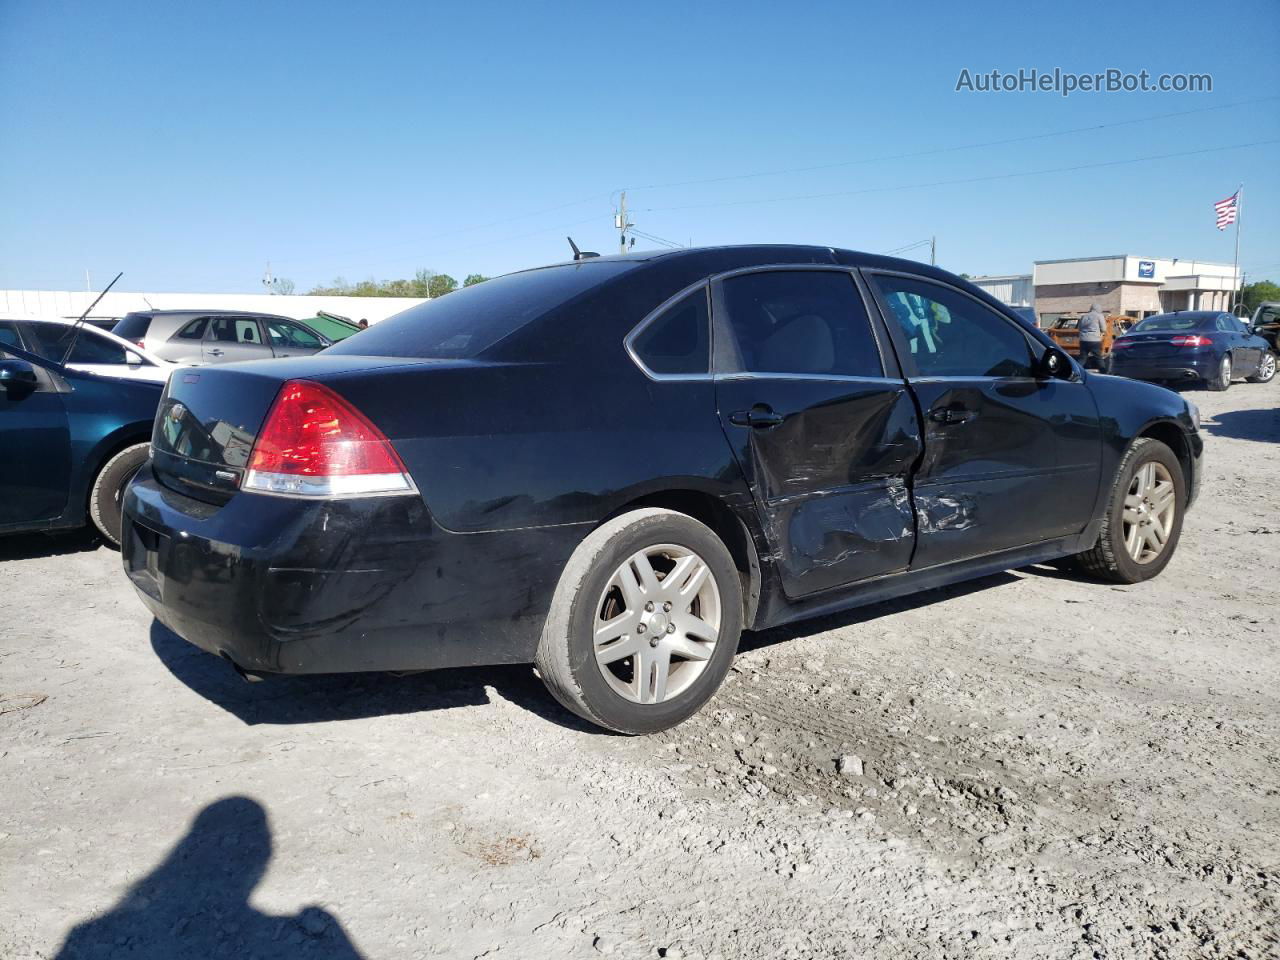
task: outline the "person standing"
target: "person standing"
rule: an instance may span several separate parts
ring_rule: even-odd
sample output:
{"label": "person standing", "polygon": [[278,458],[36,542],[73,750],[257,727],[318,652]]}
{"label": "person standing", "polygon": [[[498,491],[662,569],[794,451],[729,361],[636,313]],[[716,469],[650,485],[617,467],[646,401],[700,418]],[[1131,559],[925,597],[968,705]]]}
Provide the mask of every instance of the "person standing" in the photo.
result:
{"label": "person standing", "polygon": [[1106,328],[1106,318],[1099,304],[1094,303],[1088,312],[1079,321],[1079,336],[1080,348],[1079,359],[1082,366],[1089,368],[1091,357],[1096,367],[1102,368],[1102,344],[1104,332]]}

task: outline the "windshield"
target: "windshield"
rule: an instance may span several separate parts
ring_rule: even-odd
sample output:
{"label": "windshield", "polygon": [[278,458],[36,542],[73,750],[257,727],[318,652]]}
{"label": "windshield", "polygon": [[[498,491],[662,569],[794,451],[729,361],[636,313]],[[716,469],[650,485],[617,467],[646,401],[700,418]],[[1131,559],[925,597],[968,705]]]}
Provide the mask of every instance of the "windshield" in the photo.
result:
{"label": "windshield", "polygon": [[456,359],[473,359],[526,325],[541,318],[636,266],[638,261],[587,261],[521,272],[491,279],[428,301],[374,325],[355,337],[330,347],[328,353],[380,356]]}
{"label": "windshield", "polygon": [[1130,333],[1140,333],[1179,332],[1198,329],[1212,325],[1212,319],[1196,316],[1158,315],[1149,318],[1138,323],[1131,328]]}

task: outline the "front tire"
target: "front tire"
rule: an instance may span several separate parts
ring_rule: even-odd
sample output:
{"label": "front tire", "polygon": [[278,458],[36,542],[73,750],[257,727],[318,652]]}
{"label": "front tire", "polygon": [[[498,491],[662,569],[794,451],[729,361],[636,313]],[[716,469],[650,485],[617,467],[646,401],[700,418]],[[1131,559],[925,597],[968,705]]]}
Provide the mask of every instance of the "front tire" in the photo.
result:
{"label": "front tire", "polygon": [[89,515],[94,525],[111,544],[118,547],[121,541],[122,505],[124,491],[130,481],[148,457],[149,443],[140,443],[124,448],[105,463],[94,480],[89,499]]}
{"label": "front tire", "polygon": [[1098,539],[1094,547],[1075,558],[1086,572],[1104,580],[1131,584],[1153,578],[1167,566],[1178,544],[1187,496],[1185,478],[1177,457],[1167,445],[1150,438],[1138,438],[1133,442],[1120,463]]}
{"label": "front tire", "polygon": [[1207,386],[1211,391],[1220,392],[1226,391],[1230,387],[1232,375],[1232,358],[1228,352],[1220,362],[1216,376],[1208,381]]}
{"label": "front tire", "polygon": [[1268,383],[1275,377],[1277,368],[1277,358],[1275,353],[1271,351],[1266,351],[1260,361],[1258,371],[1255,375],[1248,378],[1249,383]]}
{"label": "front tire", "polygon": [[574,552],[561,575],[544,627],[535,662],[543,682],[562,705],[594,724],[625,734],[651,734],[675,726],[699,710],[717,691],[733,660],[742,627],[742,583],[727,547],[708,527],[684,514],[660,508],[643,508],[618,516],[593,531]]}

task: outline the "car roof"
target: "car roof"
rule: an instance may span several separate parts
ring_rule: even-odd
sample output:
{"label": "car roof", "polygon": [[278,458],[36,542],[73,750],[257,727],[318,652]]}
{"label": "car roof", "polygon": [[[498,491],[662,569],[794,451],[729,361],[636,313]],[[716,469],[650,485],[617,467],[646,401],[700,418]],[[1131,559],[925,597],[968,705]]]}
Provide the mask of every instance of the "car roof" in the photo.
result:
{"label": "car roof", "polygon": [[183,309],[130,311],[126,316],[144,316],[154,318],[190,316],[194,317],[203,316],[236,316],[292,320],[290,317],[258,311],[248,311],[211,308],[207,309]]}
{"label": "car roof", "polygon": [[1159,314],[1155,314],[1150,317],[1144,318],[1147,320],[1168,317],[1177,317],[1198,320],[1214,319],[1220,316],[1232,316],[1225,311],[1218,310],[1216,311],[1172,311]]}

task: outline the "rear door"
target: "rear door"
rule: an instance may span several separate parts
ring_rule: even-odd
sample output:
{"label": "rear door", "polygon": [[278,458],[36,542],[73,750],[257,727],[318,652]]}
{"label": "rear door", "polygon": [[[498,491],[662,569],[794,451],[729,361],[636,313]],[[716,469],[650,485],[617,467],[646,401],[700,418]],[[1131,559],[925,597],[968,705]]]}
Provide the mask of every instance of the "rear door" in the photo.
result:
{"label": "rear door", "polygon": [[777,563],[784,592],[792,599],[908,568],[914,542],[914,521],[908,485],[909,472],[921,449],[917,412],[892,355],[869,315],[855,274],[847,268],[771,268],[742,271],[712,283],[716,397],[722,428],[749,483],[764,533]]}
{"label": "rear door", "polygon": [[[40,382],[34,392],[26,393],[0,388],[0,449],[6,452],[0,456],[0,528],[56,519],[65,510],[70,480],[70,441],[68,421],[62,397],[50,372],[32,362]],[[20,335],[16,323],[0,320],[0,359],[28,359],[5,347],[29,348]]]}
{"label": "rear door", "polygon": [[204,362],[209,364],[270,358],[274,355],[265,338],[257,317],[238,316],[215,316],[210,318],[204,337],[202,353]]}
{"label": "rear door", "polygon": [[913,568],[929,567],[1081,532],[1091,519],[1100,479],[1101,429],[1096,404],[1082,380],[1037,379],[1033,341],[1020,325],[958,288],[905,273],[864,271],[888,326],[924,418],[924,454],[913,482],[918,523]]}
{"label": "rear door", "polygon": [[301,324],[286,319],[269,317],[262,320],[266,330],[268,341],[275,356],[280,357],[311,355],[330,345],[315,333]]}

